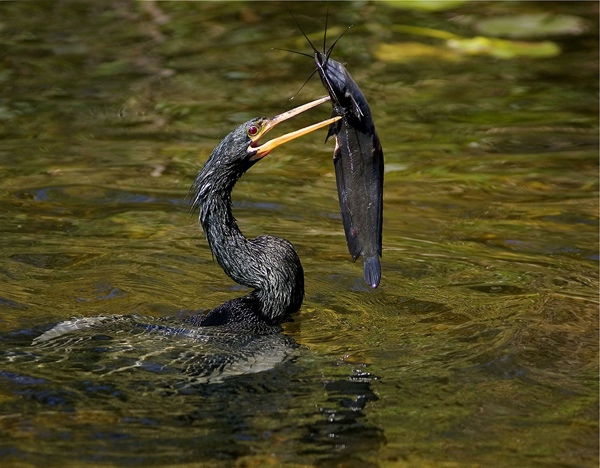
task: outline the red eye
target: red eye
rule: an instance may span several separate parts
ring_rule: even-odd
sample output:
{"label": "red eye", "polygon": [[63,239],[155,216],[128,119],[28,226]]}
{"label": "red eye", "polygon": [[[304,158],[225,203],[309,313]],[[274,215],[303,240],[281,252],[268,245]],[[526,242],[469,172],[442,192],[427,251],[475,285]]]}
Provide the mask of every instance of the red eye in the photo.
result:
{"label": "red eye", "polygon": [[259,130],[257,126],[251,125],[248,129],[247,131],[249,136],[254,136],[258,134]]}

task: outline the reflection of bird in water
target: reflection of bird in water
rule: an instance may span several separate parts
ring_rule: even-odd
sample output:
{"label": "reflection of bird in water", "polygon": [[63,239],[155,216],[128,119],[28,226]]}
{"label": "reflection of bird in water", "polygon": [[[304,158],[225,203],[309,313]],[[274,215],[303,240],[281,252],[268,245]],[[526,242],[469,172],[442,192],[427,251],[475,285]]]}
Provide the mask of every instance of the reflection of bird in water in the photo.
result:
{"label": "reflection of bird in water", "polygon": [[158,318],[136,315],[108,315],[73,319],[59,323],[40,335],[38,330],[25,330],[7,337],[0,337],[0,366],[18,376],[56,380],[77,381],[78,378],[99,379],[106,383],[116,378],[123,384],[127,381],[146,380],[150,388],[184,388],[190,384],[207,382],[214,383],[230,376],[266,371],[298,354],[298,346],[293,339],[281,333],[258,334],[222,327],[199,327],[183,324],[178,318]]}
{"label": "reflection of bird in water", "polygon": [[239,229],[231,211],[231,192],[235,184],[248,169],[277,146],[310,132],[328,125],[340,119],[336,117],[282,136],[259,145],[259,140],[271,129],[280,123],[330,99],[325,97],[296,108],[272,118],[256,118],[241,125],[231,132],[215,149],[198,175],[190,191],[194,208],[198,209],[200,222],[206,234],[209,245],[217,260],[227,275],[240,284],[254,289],[245,296],[228,301],[204,315],[192,317],[190,322],[201,326],[224,325],[260,333],[267,332],[300,308],[304,293],[304,282],[302,266],[295,250],[287,240],[268,235],[262,235],[253,239],[246,239]]}
{"label": "reflection of bird in water", "polygon": [[[192,202],[199,215],[211,249],[225,272],[238,283],[254,289],[247,295],[231,300],[204,314],[194,315],[184,321],[171,319],[154,319],[150,317],[113,315],[75,319],[60,323],[33,339],[31,352],[21,353],[18,360],[9,352],[11,362],[37,362],[48,372],[59,355],[61,361],[70,354],[73,367],[82,372],[81,357],[96,375],[124,374],[135,368],[152,373],[165,374],[181,371],[196,382],[216,381],[225,376],[256,372],[268,369],[291,356],[297,346],[292,339],[279,333],[279,324],[300,308],[304,293],[303,270],[297,254],[289,241],[265,234],[254,239],[244,238],[231,212],[231,190],[245,171],[279,145],[337,121],[339,116],[284,135],[260,145],[259,140],[276,125],[328,100],[324,97],[272,118],[255,118],[239,126],[220,142],[198,175],[191,189]],[[60,368],[69,369],[69,363],[63,362]]]}

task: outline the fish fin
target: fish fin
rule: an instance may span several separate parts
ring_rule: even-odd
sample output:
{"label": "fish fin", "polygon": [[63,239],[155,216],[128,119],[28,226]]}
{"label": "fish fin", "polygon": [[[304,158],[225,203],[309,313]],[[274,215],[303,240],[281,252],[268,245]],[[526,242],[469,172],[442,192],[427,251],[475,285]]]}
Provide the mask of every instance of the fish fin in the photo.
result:
{"label": "fish fin", "polygon": [[[326,136],[325,143],[329,140],[329,138],[336,135],[338,130],[337,131],[337,127],[334,122],[333,124],[331,124],[328,130],[328,132]],[[335,155],[334,153],[334,157],[335,159]]]}
{"label": "fish fin", "polygon": [[379,258],[377,254],[375,256],[364,258],[364,279],[367,284],[376,289],[380,282],[381,276],[381,268]]}
{"label": "fish fin", "polygon": [[[327,135],[326,136],[325,143],[333,136],[335,137],[338,133],[340,130],[340,123],[338,122],[334,122],[329,126]],[[338,108],[334,106],[331,116],[332,117],[343,115],[343,114]],[[337,139],[336,137],[336,149],[337,147]],[[335,160],[335,155],[336,151],[334,151],[334,158]]]}
{"label": "fish fin", "polygon": [[363,121],[362,120],[365,116],[359,104],[355,98],[351,93],[346,92],[346,97],[350,98],[351,102],[352,102],[353,114],[357,117],[359,121]]}

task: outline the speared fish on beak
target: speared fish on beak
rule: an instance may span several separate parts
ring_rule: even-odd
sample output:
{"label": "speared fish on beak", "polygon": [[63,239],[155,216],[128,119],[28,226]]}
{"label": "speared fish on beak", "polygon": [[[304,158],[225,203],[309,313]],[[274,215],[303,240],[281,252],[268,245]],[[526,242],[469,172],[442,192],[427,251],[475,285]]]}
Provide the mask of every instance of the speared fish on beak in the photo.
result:
{"label": "speared fish on beak", "polygon": [[364,281],[375,289],[379,285],[381,277],[380,257],[382,253],[383,193],[384,158],[381,145],[367,100],[355,81],[342,64],[329,58],[337,41],[325,52],[327,23],[323,42],[324,52],[319,52],[301,28],[300,29],[314,51],[314,58],[320,78],[331,99],[333,110],[332,115],[341,115],[341,119],[330,126],[326,140],[333,136],[336,142],[333,158],[334,162],[339,201],[348,249],[355,261],[361,255],[364,263]]}

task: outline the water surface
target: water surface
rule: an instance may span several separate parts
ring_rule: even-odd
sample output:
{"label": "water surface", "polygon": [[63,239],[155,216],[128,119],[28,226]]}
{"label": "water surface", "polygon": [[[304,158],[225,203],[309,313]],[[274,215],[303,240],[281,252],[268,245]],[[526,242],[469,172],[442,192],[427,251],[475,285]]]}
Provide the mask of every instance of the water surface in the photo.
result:
{"label": "water surface", "polygon": [[[597,3],[467,3],[446,11],[428,12],[401,9],[392,4],[358,2],[329,5],[330,38],[354,24],[335,48],[335,59],[346,63],[370,102],[385,154],[383,279],[377,291],[362,283],[362,264],[352,262],[345,246],[331,159],[333,143],[323,144],[325,132],[310,135],[273,152],[246,174],[234,191],[235,215],[247,236],[269,233],[290,239],[300,254],[306,277],[306,301],[273,349],[287,351],[268,370],[188,385],[181,368],[153,364],[156,353],[173,351],[174,362],[196,349],[197,342],[167,338],[139,339],[112,325],[101,333],[82,331],[44,342],[33,341],[60,320],[118,315],[146,317],[148,323],[185,316],[244,293],[216,265],[185,198],[195,175],[218,141],[236,125],[257,115],[272,115],[325,94],[315,77],[290,101],[312,70],[312,61],[273,48],[309,50],[287,10],[292,8],[314,43],[320,44],[326,4],[139,2],[86,3],[60,1],[7,3],[1,6],[0,131],[0,461],[4,464],[206,464],[404,466],[455,464],[459,466],[598,466],[598,18]],[[543,57],[470,54],[450,49],[443,41],[399,26],[421,27],[469,38],[483,34],[478,27],[482,19],[544,13],[577,17],[579,29],[516,40],[534,43],[553,41],[560,53]],[[288,130],[329,117],[325,105],[286,124]]]}

